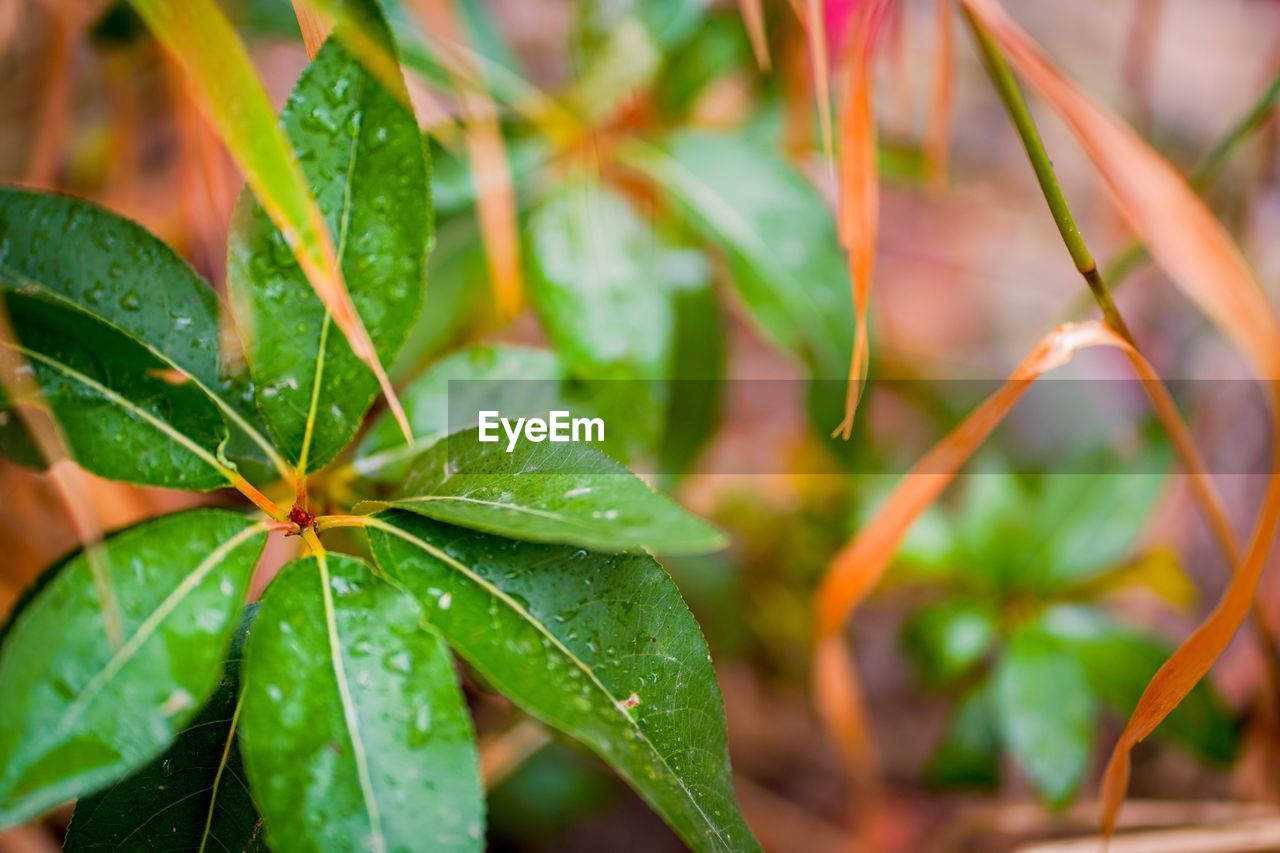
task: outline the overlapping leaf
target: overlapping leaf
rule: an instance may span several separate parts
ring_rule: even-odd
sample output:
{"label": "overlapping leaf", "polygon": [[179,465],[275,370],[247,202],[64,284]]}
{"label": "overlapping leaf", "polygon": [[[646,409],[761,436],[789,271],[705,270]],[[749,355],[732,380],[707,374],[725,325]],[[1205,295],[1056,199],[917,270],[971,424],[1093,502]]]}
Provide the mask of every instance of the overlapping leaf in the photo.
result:
{"label": "overlapping leaf", "polygon": [[245,779],[236,733],[241,694],[240,671],[245,640],[258,607],[252,604],[245,612],[231,646],[219,686],[205,707],[162,756],[140,771],[97,794],[79,800],[63,846],[63,851],[114,850],[182,851],[216,849],[246,853],[265,853],[263,823],[252,801]]}
{"label": "overlapping leaf", "polygon": [[568,547],[515,542],[454,528],[401,511],[376,516],[368,529],[375,560],[388,577],[408,588],[423,604],[430,621],[486,679],[523,709],[586,743],[619,772],[694,849],[701,851],[758,849],[737,808],[729,768],[721,700],[703,636],[667,574],[647,555],[604,556]]}
{"label": "overlapping leaf", "polygon": [[563,543],[608,552],[648,549],[662,553],[698,553],[723,546],[723,535],[651,488],[621,465],[585,443],[519,441],[510,453],[502,443],[480,443],[478,429],[456,433],[416,458],[397,497],[386,504],[461,526],[528,541]]}
{"label": "overlapping leaf", "polygon": [[[376,344],[378,359],[390,364],[416,317],[423,299],[425,262],[431,226],[427,163],[413,113],[334,38],[330,40],[302,75],[281,116],[281,124],[295,151],[330,232],[335,236],[337,258],[357,312]],[[334,325],[332,312],[312,291],[305,271],[298,265],[285,236],[258,201],[246,193],[236,212],[229,247],[228,279],[261,409],[274,437],[290,459],[312,469],[324,466],[350,441],[378,389],[378,379]],[[369,28],[389,50],[390,34],[371,23]]]}
{"label": "overlapping leaf", "polygon": [[244,758],[255,799],[266,819],[270,844],[273,850],[479,850],[482,846],[483,803],[472,727],[447,647],[423,622],[423,615],[413,597],[380,579],[358,558],[323,554],[288,564],[266,593],[247,651],[241,732]]}
{"label": "overlapping leaf", "polygon": [[[100,598],[87,557],[75,556],[22,611],[0,649],[0,713],[6,721],[0,732],[0,826],[27,819],[68,799],[91,791],[155,758],[191,718],[214,688],[265,534],[260,525],[243,516],[222,510],[193,510],[143,524],[110,537],[99,546],[98,555],[112,591]],[[122,643],[114,649],[106,638],[104,607],[112,608],[122,630]]]}

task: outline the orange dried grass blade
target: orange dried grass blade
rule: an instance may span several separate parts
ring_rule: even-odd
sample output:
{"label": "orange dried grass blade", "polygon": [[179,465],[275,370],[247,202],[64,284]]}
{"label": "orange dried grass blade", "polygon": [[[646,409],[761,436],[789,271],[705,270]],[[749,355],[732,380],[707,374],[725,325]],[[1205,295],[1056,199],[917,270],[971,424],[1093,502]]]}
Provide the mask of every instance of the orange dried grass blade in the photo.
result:
{"label": "orange dried grass blade", "polygon": [[951,117],[954,92],[954,22],[952,16],[952,0],[935,0],[937,20],[937,43],[934,82],[926,140],[926,166],[929,179],[935,185],[945,183],[949,167],[949,144]]}
{"label": "orange dried grass blade", "polygon": [[292,4],[303,40],[305,49],[309,59],[314,59],[327,38],[332,28],[332,23],[306,0],[292,0]]}
{"label": "orange dried grass blade", "polygon": [[511,319],[519,313],[523,300],[523,281],[514,183],[493,100],[483,87],[483,78],[470,51],[466,49],[466,39],[452,0],[413,0],[409,4],[426,34],[446,57],[445,67],[460,96],[465,122],[465,142],[471,161],[481,239],[485,246],[498,312],[503,319]]}
{"label": "orange dried grass blade", "polygon": [[833,125],[831,105],[830,74],[824,11],[822,0],[806,0],[804,23],[806,32],[816,100],[818,108],[823,155],[829,169],[833,170]]}
{"label": "orange dried grass blade", "polygon": [[[1148,246],[1154,259],[1170,277],[1239,347],[1269,387],[1275,419],[1280,404],[1280,328],[1266,296],[1236,245],[1177,172],[1113,114],[1093,103],[1049,63],[1033,40],[1009,18],[996,0],[961,0],[997,41],[1012,63],[1066,121],[1099,171],[1129,225]],[[1112,832],[1127,788],[1130,751],[1146,737],[1207,673],[1247,615],[1280,517],[1280,476],[1272,475],[1245,557],[1213,612],[1156,673],[1142,696],[1116,746],[1104,776],[1101,812],[1104,835]],[[1280,452],[1280,431],[1277,427],[1273,443]]]}
{"label": "orange dried grass blade", "polygon": [[54,418],[35,415],[35,410],[49,411],[33,372],[22,353],[16,347],[17,342],[4,303],[0,298],[0,385],[49,467],[47,474],[64,506],[91,570],[95,592],[103,617],[104,631],[111,649],[118,649],[123,642],[123,625],[114,586],[100,549],[104,530],[93,505],[86,497],[88,490],[83,472],[70,460],[65,441]]}
{"label": "orange dried grass blade", "polygon": [[815,598],[817,636],[813,688],[817,708],[855,770],[865,770],[870,750],[852,665],[839,631],[847,617],[880,581],[913,522],[936,500],[958,472],[1039,376],[1070,361],[1078,350],[1101,346],[1118,348],[1126,354],[1192,480],[1197,499],[1234,564],[1234,537],[1198,453],[1169,393],[1155,370],[1130,343],[1099,321],[1061,326],[1041,341],[1001,387],[915,465],[890,496],[875,518],[834,558]]}
{"label": "orange dried grass blade", "polygon": [[758,67],[762,70],[768,70],[771,64],[764,13],[762,0],[739,0],[739,8],[752,48]]}
{"label": "orange dried grass blade", "polygon": [[205,114],[241,168],[257,200],[282,233],[319,298],[332,315],[355,354],[373,371],[407,442],[414,442],[404,410],[347,290],[330,233],[292,151],[276,122],[275,112],[239,38],[213,0],[132,0],[133,6],[187,74],[192,91]]}
{"label": "orange dried grass blade", "polygon": [[843,419],[833,432],[833,437],[850,438],[868,370],[867,316],[877,239],[879,195],[876,149],[876,128],[872,103],[873,65],[871,49],[879,3],[873,0],[861,6],[850,38],[848,60],[849,78],[841,113],[839,175],[839,197],[838,236],[847,256],[855,314],[855,335]]}

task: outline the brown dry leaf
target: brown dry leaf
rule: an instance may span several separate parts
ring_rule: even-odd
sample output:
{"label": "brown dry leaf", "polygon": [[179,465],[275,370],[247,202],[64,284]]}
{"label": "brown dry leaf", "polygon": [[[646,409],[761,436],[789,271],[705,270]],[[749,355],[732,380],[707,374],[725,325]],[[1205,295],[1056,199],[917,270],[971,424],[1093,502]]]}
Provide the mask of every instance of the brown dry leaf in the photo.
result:
{"label": "brown dry leaf", "polygon": [[954,89],[954,74],[952,0],[935,0],[937,20],[937,42],[934,81],[926,139],[926,167],[929,178],[935,185],[944,183],[948,173],[950,126]]}
{"label": "brown dry leaf", "polygon": [[873,87],[873,44],[877,22],[882,4],[881,0],[870,0],[859,7],[852,27],[846,60],[849,76],[841,114],[839,173],[839,239],[847,254],[855,313],[855,336],[843,419],[831,435],[848,439],[851,434],[868,367],[869,352],[866,321],[874,264],[878,225],[879,194],[876,147],[876,128],[872,101]]}
{"label": "brown dry leaf", "polygon": [[830,166],[833,161],[833,137],[831,108],[830,71],[827,49],[827,36],[825,24],[824,5],[822,0],[806,0],[804,22],[820,123],[822,147],[825,162]]}
{"label": "brown dry leaf", "polygon": [[518,315],[523,299],[523,283],[515,191],[506,150],[493,101],[482,85],[483,79],[470,51],[466,49],[465,36],[452,0],[411,0],[409,7],[415,13],[424,32],[446,59],[445,67],[460,97],[465,123],[465,143],[470,157],[481,237],[486,250],[496,303],[500,316],[509,319]]}
{"label": "brown dry leaf", "polygon": [[740,13],[747,31],[758,67],[762,70],[768,70],[771,63],[762,0],[739,0]]}
{"label": "brown dry leaf", "polygon": [[814,684],[815,702],[854,770],[861,770],[869,760],[869,747],[851,663],[841,645],[840,628],[849,615],[880,581],[912,524],[939,496],[952,479],[1039,376],[1068,362],[1079,350],[1101,346],[1118,348],[1128,357],[1192,480],[1195,494],[1214,528],[1224,525],[1228,543],[1234,543],[1218,498],[1168,391],[1151,365],[1125,340],[1099,321],[1062,325],[1044,338],[1012,373],[1007,381],[929,452],[903,478],[873,520],[834,557],[815,597],[817,640]]}
{"label": "brown dry leaf", "polygon": [[[1009,18],[996,0],[961,0],[995,39],[1017,69],[1067,123],[1098,170],[1128,224],[1148,246],[1155,261],[1184,292],[1241,349],[1259,376],[1268,379],[1280,378],[1280,326],[1266,296],[1235,243],[1173,167],[1118,118],[1086,97],[1047,60],[1035,42]],[[1176,707],[1219,657],[1247,615],[1280,517],[1280,476],[1272,476],[1246,554],[1215,609],[1153,677],[1115,747],[1104,777],[1101,808],[1104,834],[1112,831],[1128,785],[1130,752]],[[1273,380],[1266,385],[1280,411],[1280,387]]]}

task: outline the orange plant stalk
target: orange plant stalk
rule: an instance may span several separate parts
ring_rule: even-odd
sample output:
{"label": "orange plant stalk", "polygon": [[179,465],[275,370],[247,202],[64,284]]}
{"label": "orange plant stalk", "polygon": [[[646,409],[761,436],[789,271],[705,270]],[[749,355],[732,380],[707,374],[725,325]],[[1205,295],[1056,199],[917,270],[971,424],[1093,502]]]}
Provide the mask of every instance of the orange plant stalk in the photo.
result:
{"label": "orange plant stalk", "polygon": [[[1048,61],[1034,41],[1011,20],[995,0],[961,0],[967,10],[977,17],[1017,68],[1065,121],[1097,168],[1128,224],[1147,244],[1154,260],[1197,306],[1206,313],[1243,352],[1266,385],[1273,405],[1273,447],[1280,452],[1280,325],[1261,286],[1233,241],[1178,173],[1122,121],[1087,98]],[[1272,474],[1244,559],[1213,612],[1170,657],[1149,683],[1115,748],[1104,777],[1101,816],[1104,835],[1112,832],[1127,789],[1131,749],[1157,727],[1211,668],[1246,617],[1280,519],[1280,475]]]}

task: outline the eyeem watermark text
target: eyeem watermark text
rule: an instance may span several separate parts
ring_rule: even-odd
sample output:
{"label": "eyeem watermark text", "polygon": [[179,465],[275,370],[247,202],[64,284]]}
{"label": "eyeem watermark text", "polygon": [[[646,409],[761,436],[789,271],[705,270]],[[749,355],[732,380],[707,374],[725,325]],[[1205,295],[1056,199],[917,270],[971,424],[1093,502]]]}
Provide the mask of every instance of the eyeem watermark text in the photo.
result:
{"label": "eyeem watermark text", "polygon": [[506,452],[511,453],[519,441],[524,440],[536,443],[547,441],[560,443],[567,442],[600,442],[604,440],[604,421],[600,418],[572,417],[567,410],[551,410],[547,419],[536,417],[522,417],[515,419],[503,417],[495,410],[478,411],[479,441],[486,443],[500,443],[499,426],[507,438]]}

